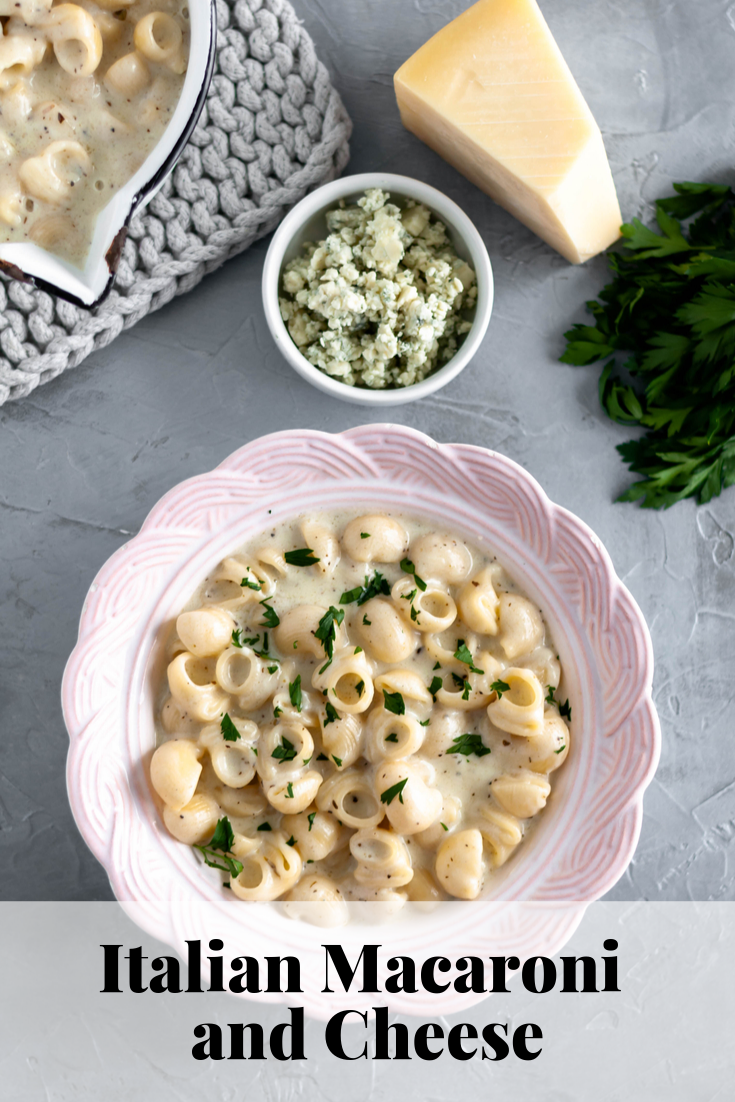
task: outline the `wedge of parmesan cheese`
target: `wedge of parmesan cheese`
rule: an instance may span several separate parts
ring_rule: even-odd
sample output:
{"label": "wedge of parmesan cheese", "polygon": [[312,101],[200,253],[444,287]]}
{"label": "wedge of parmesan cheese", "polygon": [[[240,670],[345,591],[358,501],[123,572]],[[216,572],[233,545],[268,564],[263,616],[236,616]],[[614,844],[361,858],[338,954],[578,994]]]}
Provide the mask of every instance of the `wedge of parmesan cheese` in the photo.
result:
{"label": "wedge of parmesan cheese", "polygon": [[620,235],[621,213],[600,131],[550,31],[535,0],[481,0],[432,37],[394,75],[395,90],[403,124],[496,201],[570,261],[579,264],[611,245]]}

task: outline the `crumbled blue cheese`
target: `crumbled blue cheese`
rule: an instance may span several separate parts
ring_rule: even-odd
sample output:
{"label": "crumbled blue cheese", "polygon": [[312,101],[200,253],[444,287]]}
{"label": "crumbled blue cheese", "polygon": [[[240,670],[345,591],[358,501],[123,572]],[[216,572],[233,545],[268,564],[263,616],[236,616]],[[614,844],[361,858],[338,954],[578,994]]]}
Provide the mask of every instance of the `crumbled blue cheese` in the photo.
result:
{"label": "crumbled blue cheese", "polygon": [[476,305],[477,290],[474,270],[455,253],[443,225],[425,206],[409,200],[404,210],[389,202],[390,195],[380,189],[368,189],[355,205],[341,205],[326,213],[328,236],[324,241],[304,245],[304,254],[287,264],[282,281],[281,314],[297,347],[312,364],[348,385],[381,389],[407,386],[420,381],[452,357],[472,324],[465,315]]}

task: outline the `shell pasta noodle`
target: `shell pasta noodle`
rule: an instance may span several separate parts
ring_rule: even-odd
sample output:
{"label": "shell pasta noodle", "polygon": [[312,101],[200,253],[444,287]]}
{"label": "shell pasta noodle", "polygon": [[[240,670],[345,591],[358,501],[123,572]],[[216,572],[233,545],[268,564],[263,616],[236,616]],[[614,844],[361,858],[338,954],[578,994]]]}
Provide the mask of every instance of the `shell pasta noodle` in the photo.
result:
{"label": "shell pasta noodle", "polygon": [[31,242],[82,268],[93,238],[97,215],[138,169],[160,139],[173,114],[183,87],[189,49],[189,24],[186,0],[80,0],[79,4],[44,0],[0,0],[0,152],[0,242]]}
{"label": "shell pasta noodle", "polygon": [[161,802],[164,824],[177,840],[196,847],[205,863],[224,872],[226,886],[238,900],[282,900],[287,915],[330,926],[347,920],[349,902],[379,902],[390,917],[408,900],[429,905],[443,899],[473,900],[490,890],[497,868],[522,857],[522,844],[553,794],[551,776],[569,754],[571,715],[558,656],[542,613],[494,557],[453,534],[434,530],[423,520],[402,515],[338,511],[278,524],[217,564],[176,620],[166,644],[166,676],[157,701],[157,745],[150,766],[150,782]]}

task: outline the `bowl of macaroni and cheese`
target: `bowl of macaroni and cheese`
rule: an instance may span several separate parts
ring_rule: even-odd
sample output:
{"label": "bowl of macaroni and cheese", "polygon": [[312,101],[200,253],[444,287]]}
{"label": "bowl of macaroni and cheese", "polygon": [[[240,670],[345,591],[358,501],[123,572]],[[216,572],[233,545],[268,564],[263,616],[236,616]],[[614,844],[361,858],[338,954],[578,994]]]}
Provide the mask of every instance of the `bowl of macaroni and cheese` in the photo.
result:
{"label": "bowl of macaroni and cheese", "polygon": [[[326,927],[339,927],[339,942],[356,952],[368,937],[420,958],[442,951],[552,955],[571,933],[589,902],[606,892],[625,871],[639,836],[643,794],[659,759],[659,728],[651,697],[652,656],[646,624],[595,535],[576,517],[550,502],[529,474],[501,455],[465,445],[440,445],[411,429],[379,424],[336,435],[307,431],[282,432],[247,445],[212,472],[176,487],[154,508],[139,534],[102,568],[85,603],[78,644],[65,671],[62,705],[71,740],[67,776],[72,809],[83,836],[108,872],[115,894],[149,931],[181,947],[181,900],[210,937],[243,938],[256,955],[277,939],[282,951],[317,952]],[[375,921],[390,921],[390,935],[367,934]]]}
{"label": "bowl of macaroni and cheese", "polygon": [[212,0],[13,0],[0,0],[0,151],[0,265],[6,273],[89,308],[99,303],[109,290],[115,276],[129,221],[136,209],[151,198],[175,164],[202,111],[214,63],[216,25]]}
{"label": "bowl of macaroni and cheese", "polygon": [[351,403],[385,406],[407,403],[431,394],[450,382],[470,362],[485,336],[493,306],[493,274],[486,247],[476,228],[459,206],[438,190],[416,179],[385,173],[365,173],[332,181],[309,194],[288,214],[274,234],[264,265],[262,288],[265,317],[280,352],[298,374],[320,390]]}

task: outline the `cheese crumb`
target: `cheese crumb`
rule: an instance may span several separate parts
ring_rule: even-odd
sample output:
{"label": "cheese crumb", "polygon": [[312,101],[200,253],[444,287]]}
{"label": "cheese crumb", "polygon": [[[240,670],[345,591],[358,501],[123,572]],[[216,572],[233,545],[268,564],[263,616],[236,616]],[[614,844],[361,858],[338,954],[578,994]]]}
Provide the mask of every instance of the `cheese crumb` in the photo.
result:
{"label": "cheese crumb", "polygon": [[343,203],[326,214],[328,236],[323,242],[304,244],[304,254],[287,264],[282,280],[281,315],[295,344],[310,363],[348,385],[379,389],[403,387],[419,382],[452,358],[472,324],[467,315],[476,306],[477,290],[474,270],[455,253],[443,224],[423,205],[409,199],[404,210],[389,202],[389,193],[369,188],[354,206]]}

